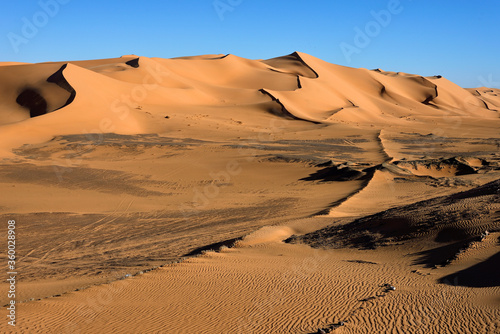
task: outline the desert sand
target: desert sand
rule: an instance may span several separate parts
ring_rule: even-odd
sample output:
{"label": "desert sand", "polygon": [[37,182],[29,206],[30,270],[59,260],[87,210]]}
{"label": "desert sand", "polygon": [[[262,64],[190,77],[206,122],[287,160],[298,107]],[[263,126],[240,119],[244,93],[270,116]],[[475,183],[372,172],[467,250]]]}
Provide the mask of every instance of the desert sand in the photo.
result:
{"label": "desert sand", "polygon": [[[2,235],[7,236],[7,220],[16,220],[16,327],[7,324],[9,283],[0,283],[2,312],[0,332],[16,333],[500,333],[500,88],[462,88],[440,75],[425,77],[415,74],[338,66],[299,51],[289,55],[265,60],[251,60],[228,54],[163,59],[128,55],[113,59],[29,64],[0,62],[0,199]],[[0,260],[7,264],[7,252],[1,251]],[[7,238],[3,236],[0,244],[7,251]]]}

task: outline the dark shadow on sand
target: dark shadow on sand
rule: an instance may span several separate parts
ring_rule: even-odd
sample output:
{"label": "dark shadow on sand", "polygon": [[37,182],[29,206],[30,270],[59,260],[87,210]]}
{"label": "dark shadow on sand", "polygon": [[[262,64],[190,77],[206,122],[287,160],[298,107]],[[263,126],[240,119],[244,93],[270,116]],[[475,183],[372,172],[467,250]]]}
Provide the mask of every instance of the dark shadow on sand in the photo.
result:
{"label": "dark shadow on sand", "polygon": [[500,286],[500,252],[498,252],[486,260],[468,268],[446,276],[441,278],[439,282],[444,284],[471,287],[496,287]]}

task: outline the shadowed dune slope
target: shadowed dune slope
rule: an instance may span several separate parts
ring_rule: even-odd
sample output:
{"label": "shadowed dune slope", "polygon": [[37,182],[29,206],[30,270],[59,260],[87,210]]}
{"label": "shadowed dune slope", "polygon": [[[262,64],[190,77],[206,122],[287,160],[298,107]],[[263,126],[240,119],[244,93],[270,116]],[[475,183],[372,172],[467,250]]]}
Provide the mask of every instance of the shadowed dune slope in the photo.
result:
{"label": "shadowed dune slope", "polygon": [[26,120],[32,117],[41,116],[61,108],[68,104],[74,91],[69,84],[62,84],[65,80],[62,73],[65,65],[53,64],[42,64],[30,65],[0,66],[0,75],[2,79],[0,83],[0,125],[18,122]]}
{"label": "shadowed dune slope", "polygon": [[467,191],[447,196],[435,198],[400,207],[393,208],[376,214],[357,219],[345,225],[335,225],[298,237],[294,237],[288,241],[300,240],[315,247],[342,247],[373,248],[408,241],[425,241],[441,243],[463,243],[478,237],[485,231],[500,231],[500,179]]}

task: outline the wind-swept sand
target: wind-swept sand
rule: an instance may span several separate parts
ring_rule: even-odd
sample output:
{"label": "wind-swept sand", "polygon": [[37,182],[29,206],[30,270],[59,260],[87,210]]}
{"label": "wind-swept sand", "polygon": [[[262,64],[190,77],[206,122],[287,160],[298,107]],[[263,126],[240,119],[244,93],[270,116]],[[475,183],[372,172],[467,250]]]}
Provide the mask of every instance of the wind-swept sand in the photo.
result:
{"label": "wind-swept sand", "polygon": [[[440,76],[426,77],[406,73],[350,68],[331,64],[306,54],[297,52],[269,60],[250,60],[231,55],[211,55],[165,59],[130,55],[112,59],[38,64],[0,63],[0,106],[0,204],[2,221],[16,219],[17,256],[17,327],[0,322],[0,331],[10,333],[317,333],[500,333],[499,247],[500,243],[500,90],[487,88],[464,89]],[[2,306],[9,302],[6,292],[0,296]],[[0,283],[0,290],[7,291],[7,283]]]}

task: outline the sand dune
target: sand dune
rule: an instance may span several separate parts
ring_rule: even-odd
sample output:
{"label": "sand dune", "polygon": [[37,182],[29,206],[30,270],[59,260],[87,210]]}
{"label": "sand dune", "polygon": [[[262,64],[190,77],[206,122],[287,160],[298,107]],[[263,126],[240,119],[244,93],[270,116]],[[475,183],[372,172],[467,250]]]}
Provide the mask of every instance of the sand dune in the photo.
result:
{"label": "sand dune", "polygon": [[485,107],[491,110],[496,110],[497,112],[500,106],[500,90],[498,89],[494,89],[483,87],[479,87],[481,88],[473,89],[466,89],[470,92],[475,96],[481,100],[482,100],[485,105]]}
{"label": "sand dune", "polygon": [[[32,64],[0,63],[0,148],[1,220],[16,219],[18,287],[16,298],[18,315],[16,329],[0,321],[1,333],[322,333],[500,333],[500,317],[498,275],[500,160],[500,90],[485,87],[465,89],[442,77],[338,66],[298,51],[288,55],[265,60],[252,60],[226,54],[161,59],[130,55],[108,59]],[[1,306],[9,302],[6,293],[0,295]],[[7,291],[9,284],[2,282],[0,290]]]}
{"label": "sand dune", "polygon": [[[325,246],[330,243],[363,247],[376,247],[382,244],[409,240],[422,242],[419,238],[426,238],[440,243],[459,242],[466,242],[479,237],[486,231],[497,231],[500,227],[498,219],[498,212],[500,212],[500,181],[496,180],[479,187],[466,191],[442,197],[430,199],[405,206],[393,208],[373,215],[366,216],[344,226],[335,226],[314,232],[301,238],[304,242],[317,240]],[[315,234],[320,234],[322,238],[317,238]]]}
{"label": "sand dune", "polygon": [[70,97],[71,93],[66,89],[57,84],[62,78],[60,72],[61,70],[59,65],[44,65],[40,64],[35,68],[31,65],[6,65],[1,68],[3,80],[1,90],[2,98],[1,115],[0,124],[5,124],[17,122],[48,113],[58,109],[64,106]]}
{"label": "sand dune", "polygon": [[[4,64],[1,69],[3,80],[1,93],[3,97],[0,112],[0,124],[9,125],[2,130],[3,148],[10,149],[22,143],[11,138],[20,130],[34,127],[32,132],[39,132],[40,137],[31,141],[44,141],[50,136],[74,133],[88,133],[93,131],[123,133],[142,133],[166,131],[172,123],[164,120],[165,115],[145,106],[158,105],[181,112],[188,108],[250,106],[245,112],[254,116],[246,121],[259,125],[259,114],[270,112],[288,118],[327,124],[341,122],[368,124],[400,121],[409,117],[416,119],[429,116],[444,117],[458,115],[462,117],[477,116],[496,119],[498,100],[495,90],[477,89],[469,92],[442,78],[433,77],[425,78],[417,75],[349,68],[328,63],[304,53],[296,52],[290,55],[262,61],[244,59],[233,55],[189,57],[172,59],[138,57],[133,55],[112,59],[58,63],[15,65]],[[58,110],[57,116],[27,121],[29,117],[34,117]],[[67,121],[61,126],[61,119],[71,117],[73,122]],[[125,123],[122,119],[131,117]]]}

